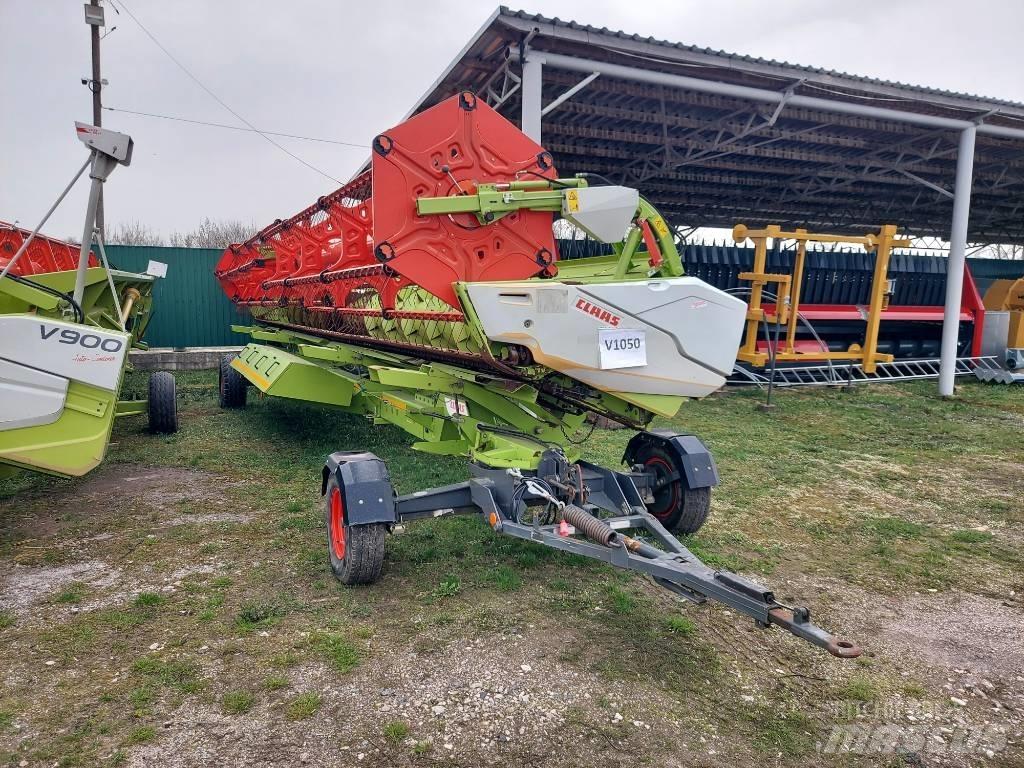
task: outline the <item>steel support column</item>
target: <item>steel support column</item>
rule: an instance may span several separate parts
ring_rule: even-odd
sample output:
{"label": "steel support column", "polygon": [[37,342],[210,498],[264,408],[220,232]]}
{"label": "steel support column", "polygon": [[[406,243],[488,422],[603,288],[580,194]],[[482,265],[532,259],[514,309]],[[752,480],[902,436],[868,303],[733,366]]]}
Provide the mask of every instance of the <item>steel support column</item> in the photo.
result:
{"label": "steel support column", "polygon": [[522,62],[521,109],[521,128],[523,132],[537,143],[541,143],[542,95],[542,74],[543,58],[527,50]]}
{"label": "steel support column", "polygon": [[939,393],[943,396],[953,396],[959,331],[959,321],[963,283],[968,222],[969,218],[975,145],[977,127],[973,125],[964,129],[960,134],[957,160],[949,255],[948,259],[944,314],[941,344],[941,357],[939,379]]}

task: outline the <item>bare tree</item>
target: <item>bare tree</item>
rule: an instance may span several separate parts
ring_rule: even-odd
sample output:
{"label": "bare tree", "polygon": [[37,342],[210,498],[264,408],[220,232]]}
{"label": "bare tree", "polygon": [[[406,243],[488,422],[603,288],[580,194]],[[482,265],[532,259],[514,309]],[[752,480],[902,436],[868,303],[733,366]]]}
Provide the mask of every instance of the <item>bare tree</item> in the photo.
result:
{"label": "bare tree", "polygon": [[138,221],[120,222],[107,239],[110,244],[141,246],[161,246],[165,244],[161,235],[147,225]]}
{"label": "bare tree", "polygon": [[236,220],[227,220],[215,221],[205,217],[198,227],[188,232],[173,232],[170,237],[170,245],[177,247],[202,248],[224,248],[233,243],[239,243],[251,237],[258,230],[253,223],[246,223]]}

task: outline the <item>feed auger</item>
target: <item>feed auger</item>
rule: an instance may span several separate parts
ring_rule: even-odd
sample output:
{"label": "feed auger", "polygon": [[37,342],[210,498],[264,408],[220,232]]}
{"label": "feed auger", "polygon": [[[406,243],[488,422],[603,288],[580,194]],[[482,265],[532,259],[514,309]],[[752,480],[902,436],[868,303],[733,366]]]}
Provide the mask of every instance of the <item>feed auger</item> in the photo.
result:
{"label": "feed auger", "polygon": [[[589,186],[586,175],[558,178],[551,155],[470,93],[462,92],[373,139],[370,170],[288,220],[275,222],[247,242],[228,247],[215,272],[228,296],[255,320],[253,327],[235,327],[254,340],[221,367],[220,396],[223,407],[244,406],[248,384],[266,394],[326,404],[401,427],[418,439],[414,447],[428,453],[468,456],[471,480],[397,497],[383,461],[370,452],[337,452],[328,457],[322,476],[331,567],[344,584],[375,582],[382,571],[385,532],[401,522],[453,513],[480,513],[495,531],[644,573],[682,598],[700,603],[713,598],[751,617],[763,628],[775,624],[839,657],[856,657],[860,649],[812,624],[807,608],[785,606],[767,589],[745,578],[706,566],[669,532],[694,533],[704,524],[718,473],[711,454],[696,436],[664,430],[639,431],[628,443],[620,471],[583,460],[590,413],[642,430],[657,416],[674,416],[684,399],[717,391],[731,372],[747,305],[695,278],[685,277],[669,226],[636,190],[614,185]],[[554,217],[612,247],[609,255],[560,262],[553,229]]]}

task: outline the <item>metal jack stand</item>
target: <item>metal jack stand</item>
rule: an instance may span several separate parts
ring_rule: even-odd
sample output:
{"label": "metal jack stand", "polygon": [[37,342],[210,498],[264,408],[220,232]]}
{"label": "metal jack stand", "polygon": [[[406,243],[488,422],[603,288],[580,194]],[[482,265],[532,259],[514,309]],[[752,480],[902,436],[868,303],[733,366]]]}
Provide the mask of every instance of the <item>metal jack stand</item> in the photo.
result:
{"label": "metal jack stand", "polygon": [[[88,146],[92,148],[90,178],[92,182],[89,195],[80,253],[73,296],[76,302],[81,302],[84,291],[88,257],[94,236],[97,241],[104,266],[110,279],[109,269],[102,241],[102,234],[97,230],[96,217],[103,184],[119,163],[126,166],[130,165],[133,148],[133,140],[127,135],[81,123],[76,123],[76,132],[79,139]],[[111,279],[111,289],[113,294],[113,283]]]}
{"label": "metal jack stand", "polygon": [[[0,280],[6,277],[87,168],[91,167],[89,175],[92,182],[89,196],[73,295],[74,303],[80,306],[83,299],[89,255],[94,236],[96,236],[104,266],[110,280],[109,267],[103,247],[101,234],[97,232],[96,218],[102,185],[118,164],[126,166],[130,165],[134,142],[128,135],[82,123],[76,122],[76,136],[91,149],[90,155],[0,274]],[[117,295],[113,290],[113,283],[111,279],[112,295]]]}

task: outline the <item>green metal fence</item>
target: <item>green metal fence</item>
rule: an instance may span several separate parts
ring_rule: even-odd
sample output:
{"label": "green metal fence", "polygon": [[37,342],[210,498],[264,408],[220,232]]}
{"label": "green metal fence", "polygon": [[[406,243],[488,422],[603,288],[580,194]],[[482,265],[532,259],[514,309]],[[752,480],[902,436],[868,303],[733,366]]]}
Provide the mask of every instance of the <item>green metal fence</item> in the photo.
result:
{"label": "green metal fence", "polygon": [[[113,266],[124,270],[144,272],[150,259],[168,264],[167,278],[157,280],[154,292],[154,315],[145,340],[153,347],[243,346],[249,338],[229,331],[232,323],[246,322],[222,292],[213,275],[214,268],[222,253],[221,249],[206,249],[136,246],[108,246],[107,252]],[[994,278],[1018,277],[1024,274],[1024,262],[981,259],[968,259],[969,265],[982,294]]]}
{"label": "green metal fence", "polygon": [[215,265],[223,253],[221,249],[208,249],[111,245],[106,249],[113,268],[144,273],[150,260],[167,263],[167,276],[156,281],[154,291],[153,316],[144,340],[152,347],[244,346],[248,338],[230,331],[230,325],[244,321],[223,293],[213,274]]}

